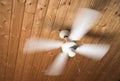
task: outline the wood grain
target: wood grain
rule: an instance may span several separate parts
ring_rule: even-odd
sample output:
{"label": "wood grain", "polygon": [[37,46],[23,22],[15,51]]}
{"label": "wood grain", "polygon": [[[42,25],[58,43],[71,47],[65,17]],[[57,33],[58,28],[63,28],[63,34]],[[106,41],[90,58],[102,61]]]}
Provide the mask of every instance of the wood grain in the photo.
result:
{"label": "wood grain", "polygon": [[[0,0],[0,81],[119,81],[120,79],[120,45],[120,26],[120,0]],[[65,41],[59,37],[59,30],[66,29],[71,29],[73,23],[78,9],[84,7],[95,9],[102,13],[102,17],[99,22],[95,25],[93,27],[90,32],[87,33],[81,40],[76,43],[80,44],[89,43],[102,44],[106,43],[111,45],[109,52],[99,61],[94,60],[78,54],[73,58],[69,58],[63,73],[59,76],[49,76],[44,74],[46,69],[51,65],[54,60],[62,50],[61,49],[61,48],[48,51],[37,52],[31,53],[24,53],[23,50],[25,43],[28,38],[33,37],[49,39],[63,41]]]}
{"label": "wood grain", "polygon": [[5,72],[7,67],[11,67],[11,65],[7,63],[7,58],[8,50],[7,46],[8,48],[9,42],[8,44],[9,40],[10,32],[9,33],[10,29],[11,19],[12,12],[11,14],[12,10],[12,0],[5,0],[7,1],[1,0],[0,3],[0,81],[4,81],[5,79]]}
{"label": "wood grain", "polygon": [[[31,36],[38,37],[40,37],[40,33],[41,33],[44,21],[44,19],[46,15],[48,7],[49,1],[50,0],[38,0],[38,2],[36,10],[35,17],[33,25],[33,29],[32,30]],[[31,70],[29,76],[30,74],[29,78],[29,81],[35,81],[38,73],[39,67],[39,61],[41,61],[41,56],[38,55],[41,55],[37,52],[35,52],[33,56],[32,56],[30,60],[33,59],[33,61],[31,65],[31,69],[29,70]]]}
{"label": "wood grain", "polygon": [[25,1],[23,0],[18,0],[20,1],[13,0],[12,16],[11,23],[10,36],[8,50],[7,62],[10,66],[11,67],[6,67],[6,76],[5,81],[13,81],[14,77],[15,67],[16,63],[16,59],[18,51],[19,44],[19,40],[21,33],[21,29],[23,18],[24,9],[24,5]]}
{"label": "wood grain", "polygon": [[26,57],[28,55],[24,53],[23,54],[24,43],[25,43],[27,38],[29,38],[31,34],[31,30],[33,25],[33,22],[35,14],[37,2],[37,0],[26,0],[24,14],[22,27],[20,41],[19,46],[17,59],[15,73],[14,81],[27,81],[28,75],[30,70],[28,69],[30,69],[29,65],[30,67],[30,62],[28,62],[29,58],[28,61]]}

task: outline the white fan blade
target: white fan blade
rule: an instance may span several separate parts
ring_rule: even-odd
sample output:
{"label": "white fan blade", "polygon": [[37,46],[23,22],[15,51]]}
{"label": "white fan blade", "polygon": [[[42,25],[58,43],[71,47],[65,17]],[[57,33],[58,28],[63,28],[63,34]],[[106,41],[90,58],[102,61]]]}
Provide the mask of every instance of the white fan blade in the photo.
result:
{"label": "white fan blade", "polygon": [[86,56],[93,59],[100,60],[108,51],[110,47],[109,45],[105,45],[99,44],[101,45],[93,44],[85,44],[80,46],[76,49],[76,53],[77,52],[82,55]]}
{"label": "white fan blade", "polygon": [[31,38],[27,40],[25,44],[24,50],[25,54],[27,51],[27,53],[31,53],[37,51],[45,51],[53,49],[58,48],[64,43],[60,41],[51,40],[43,39],[33,38]]}
{"label": "white fan blade", "polygon": [[80,40],[92,27],[96,21],[100,19],[101,15],[101,13],[95,10],[86,8],[82,8],[77,14],[74,22],[72,28],[71,33],[69,38],[72,40]]}
{"label": "white fan blade", "polygon": [[60,53],[58,57],[57,55],[57,57],[50,67],[46,70],[46,75],[52,75],[53,76],[60,75],[63,71],[68,59],[68,55],[64,53]]}

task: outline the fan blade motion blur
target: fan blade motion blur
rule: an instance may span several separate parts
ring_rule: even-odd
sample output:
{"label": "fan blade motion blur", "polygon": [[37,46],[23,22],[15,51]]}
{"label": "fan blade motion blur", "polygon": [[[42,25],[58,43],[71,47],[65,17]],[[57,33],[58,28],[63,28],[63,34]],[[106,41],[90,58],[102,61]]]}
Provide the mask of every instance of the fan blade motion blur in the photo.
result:
{"label": "fan blade motion blur", "polygon": [[71,40],[75,40],[76,41],[81,39],[92,27],[96,22],[98,20],[101,18],[101,13],[95,10],[86,8],[82,8],[81,10],[80,8],[80,12],[79,10],[76,16],[75,20],[72,27],[71,33],[69,37]]}
{"label": "fan blade motion blur", "polygon": [[60,75],[63,71],[68,59],[68,54],[64,53],[60,53],[57,57],[52,64],[46,71],[46,75],[50,75],[55,76]]}
{"label": "fan blade motion blur", "polygon": [[45,51],[58,48],[62,46],[61,45],[64,43],[60,41],[51,40],[45,39],[33,38],[31,38],[27,40],[25,44],[24,51],[24,53],[28,52],[26,53],[32,53],[36,51]]}
{"label": "fan blade motion blur", "polygon": [[[75,19],[74,23],[73,23],[71,31],[68,29],[64,29],[59,32],[59,34],[60,38],[64,40],[63,42],[61,41],[45,39],[40,38],[36,38],[32,37],[27,40],[23,49],[23,51],[25,54],[32,53],[40,51],[46,51],[59,48],[60,47],[62,51],[56,58],[53,62],[50,67],[49,66],[45,72],[46,75],[55,76],[62,74],[62,73],[64,69],[66,64],[69,57],[73,57],[78,53],[89,58],[96,59],[94,60],[99,60],[103,58],[108,51],[110,47],[110,45],[106,44],[85,44],[79,45],[76,43],[81,42],[77,40],[81,40],[82,37],[85,36],[86,33],[91,30],[91,29],[100,19],[102,15],[100,12],[93,9],[85,8],[81,8],[78,12]],[[54,35],[57,36],[59,35]],[[45,33],[47,33],[46,31]]]}
{"label": "fan blade motion blur", "polygon": [[77,52],[82,55],[96,60],[100,60],[108,51],[110,47],[109,45],[105,44],[106,45],[98,44],[84,44],[80,46],[76,49],[76,53]]}

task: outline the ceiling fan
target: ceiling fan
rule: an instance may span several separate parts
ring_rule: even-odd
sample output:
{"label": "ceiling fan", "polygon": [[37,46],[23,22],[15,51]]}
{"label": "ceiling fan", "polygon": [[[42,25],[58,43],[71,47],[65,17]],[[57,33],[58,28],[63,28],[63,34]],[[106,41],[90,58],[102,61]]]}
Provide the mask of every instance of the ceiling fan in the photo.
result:
{"label": "ceiling fan", "polygon": [[75,43],[77,42],[74,42],[79,40],[91,29],[95,22],[101,18],[101,13],[95,10],[87,8],[83,8],[79,10],[76,16],[76,18],[73,24],[71,32],[67,30],[62,30],[59,34],[59,35],[61,38],[66,40],[66,42],[52,40],[37,38],[29,38],[26,42],[24,48],[24,52],[31,53],[31,52],[40,51],[44,51],[53,49],[61,47],[62,49],[62,51],[57,57],[50,67],[46,70],[46,74],[49,75],[59,75],[63,72],[65,65],[67,62],[68,57],[73,57],[77,54],[75,53],[81,54],[85,56],[93,59],[100,60],[108,51],[110,47],[110,45],[106,44],[85,44],[79,45]]}

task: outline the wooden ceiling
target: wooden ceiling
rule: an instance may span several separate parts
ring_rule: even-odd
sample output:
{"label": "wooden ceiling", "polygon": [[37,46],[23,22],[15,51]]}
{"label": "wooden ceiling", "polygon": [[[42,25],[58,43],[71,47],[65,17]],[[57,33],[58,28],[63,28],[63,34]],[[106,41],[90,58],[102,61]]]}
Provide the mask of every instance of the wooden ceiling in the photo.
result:
{"label": "wooden ceiling", "polygon": [[[120,79],[120,0],[0,0],[0,81],[119,81]],[[69,58],[68,62],[62,75],[58,76],[48,76],[44,75],[44,72],[46,68],[50,65],[61,50],[61,49],[44,52],[36,52],[32,54],[24,54],[23,51],[24,44],[27,38],[32,37],[30,36],[40,37],[48,39],[62,40],[58,37],[59,31],[59,30],[67,28],[71,28],[71,26],[73,23],[76,12],[80,7],[86,7],[95,9],[99,11],[103,14],[102,18],[97,25],[93,27],[93,29],[79,42],[86,43],[107,43],[111,45],[111,46],[110,50],[102,60],[98,61],[93,60],[80,55],[77,55],[73,58]]]}

